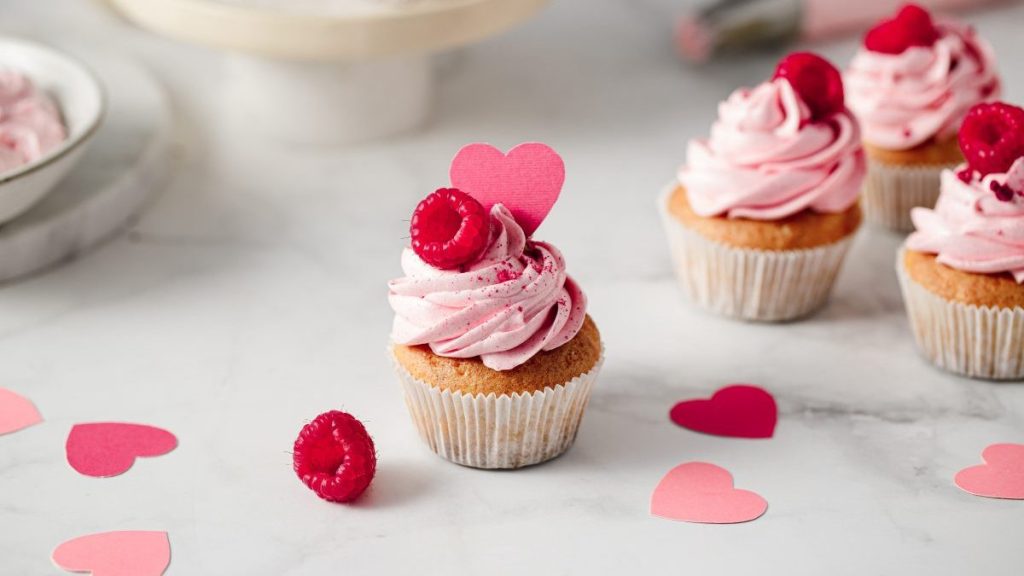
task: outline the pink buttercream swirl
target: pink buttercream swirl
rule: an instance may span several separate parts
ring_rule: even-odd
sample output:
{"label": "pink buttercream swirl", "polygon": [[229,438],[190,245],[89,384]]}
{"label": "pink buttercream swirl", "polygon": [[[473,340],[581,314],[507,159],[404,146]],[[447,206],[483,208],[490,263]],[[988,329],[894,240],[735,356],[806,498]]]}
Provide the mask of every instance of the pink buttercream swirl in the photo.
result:
{"label": "pink buttercream swirl", "polygon": [[1000,84],[991,47],[969,27],[951,22],[938,23],[941,38],[931,47],[912,47],[899,54],[882,54],[862,47],[853,60],[844,80],[847,90],[847,103],[860,120],[866,142],[890,150],[907,150],[935,138],[954,138],[963,119],[972,106],[981,102],[999,99]]}
{"label": "pink buttercream swirl", "polygon": [[[912,211],[912,218],[917,230],[907,239],[907,247],[914,251],[936,254],[938,262],[966,272],[989,274],[1010,272],[1018,283],[1024,283],[1024,157],[1005,174],[991,174],[982,178],[976,174],[967,182],[962,181],[954,171],[946,170],[942,172],[940,197],[934,209],[916,208]],[[1018,192],[1006,200],[999,200],[993,188],[1009,185]]]}
{"label": "pink buttercream swirl", "polygon": [[17,71],[0,69],[0,173],[37,160],[63,142],[67,136],[57,105],[49,96],[37,89],[27,77]]}
{"label": "pink buttercream swirl", "polygon": [[694,213],[706,217],[725,215],[732,218],[775,220],[796,214],[806,209],[827,213],[843,212],[856,202],[866,169],[858,125],[846,109],[821,121],[811,121],[810,110],[786,79],[776,79],[752,89],[739,89],[719,106],[719,117],[712,127],[710,139],[690,141],[686,162],[677,176],[686,190]]}
{"label": "pink buttercream swirl", "polygon": [[389,302],[396,315],[393,325],[392,341],[406,345],[428,345],[436,355],[455,358],[480,357],[485,366],[495,370],[509,370],[524,363],[542,350],[552,350],[570,341],[579,331],[585,319],[587,298],[565,271],[565,262],[560,252],[551,244],[529,240],[522,228],[503,205],[497,203],[491,210],[491,229],[488,247],[476,262],[460,270],[440,270],[422,261],[410,247],[403,251],[401,262],[405,277],[389,282]]}

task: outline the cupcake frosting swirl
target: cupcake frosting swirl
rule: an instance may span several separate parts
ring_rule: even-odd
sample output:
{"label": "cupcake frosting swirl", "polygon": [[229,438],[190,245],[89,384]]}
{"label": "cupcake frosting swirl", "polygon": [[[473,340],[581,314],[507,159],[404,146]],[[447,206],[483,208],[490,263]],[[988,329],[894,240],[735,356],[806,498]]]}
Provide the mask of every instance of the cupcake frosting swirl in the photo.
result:
{"label": "cupcake frosting swirl", "polygon": [[405,276],[389,283],[389,302],[395,314],[391,340],[403,345],[428,345],[436,355],[455,358],[480,357],[484,365],[495,370],[509,370],[524,363],[541,351],[552,350],[570,341],[582,328],[586,311],[586,297],[566,272],[564,258],[554,246],[529,239],[507,208],[497,203],[490,211],[491,226],[489,243],[480,259],[460,270],[441,270],[423,262],[410,247],[402,253],[402,266]]}
{"label": "cupcake frosting swirl", "polygon": [[36,89],[27,77],[17,71],[0,69],[0,173],[39,159],[66,139],[66,131],[61,121],[61,115],[55,103],[45,94]]}
{"label": "cupcake frosting swirl", "polygon": [[940,38],[930,47],[914,46],[899,54],[887,54],[871,51],[863,47],[854,58],[845,78],[848,104],[860,120],[866,142],[889,150],[907,150],[934,139],[954,138],[963,119],[972,106],[983,101],[998,99],[1000,84],[991,47],[969,27],[952,22],[938,24]]}
{"label": "cupcake frosting swirl", "polygon": [[866,171],[858,125],[846,109],[821,121],[812,121],[810,110],[786,79],[776,79],[752,89],[739,89],[719,106],[719,117],[712,127],[709,139],[691,141],[688,148],[687,161],[678,174],[694,212],[705,217],[724,215],[729,217],[768,220],[782,219],[807,209],[827,213],[843,212],[855,203]]}
{"label": "cupcake frosting swirl", "polygon": [[1007,201],[1001,200],[993,193],[994,186],[1006,185],[1011,179],[1018,189],[1024,181],[1024,159],[1020,159],[1007,174],[991,174],[982,178],[976,174],[969,182],[963,182],[953,170],[946,170],[942,173],[940,197],[934,209],[916,208],[911,212],[916,231],[907,239],[907,247],[915,251],[935,254],[938,262],[966,272],[987,274],[1011,273],[1018,283],[1024,283],[1024,196],[1018,193]]}

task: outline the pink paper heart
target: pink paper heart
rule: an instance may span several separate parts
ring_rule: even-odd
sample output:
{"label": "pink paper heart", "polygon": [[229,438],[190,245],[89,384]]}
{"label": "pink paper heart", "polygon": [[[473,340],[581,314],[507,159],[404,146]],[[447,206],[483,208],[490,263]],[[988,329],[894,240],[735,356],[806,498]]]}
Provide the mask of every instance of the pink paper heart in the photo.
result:
{"label": "pink paper heart", "polygon": [[477,143],[464,146],[454,158],[450,167],[450,178],[452,186],[474,197],[489,211],[494,204],[501,203],[511,212],[528,236],[533,234],[547,216],[558,198],[564,181],[565,173],[563,159],[552,149],[543,143],[522,143],[505,154],[489,144]]}
{"label": "pink paper heart", "polygon": [[0,388],[0,435],[20,430],[38,423],[42,421],[42,417],[31,401],[9,390]]}
{"label": "pink paper heart", "polygon": [[961,489],[974,495],[993,498],[1024,500],[1024,445],[1005,443],[991,445],[984,449],[982,456],[985,464],[966,468],[958,472],[955,477],[955,482]]}
{"label": "pink paper heart", "polygon": [[53,552],[52,559],[59,568],[71,572],[88,572],[95,576],[161,576],[170,563],[170,546],[167,533],[158,531],[117,531],[85,535],[62,543]]}
{"label": "pink paper heart", "polygon": [[85,475],[97,477],[109,477],[124,473],[131,467],[137,457],[159,456],[168,453],[176,447],[177,439],[168,431],[148,425],[121,423],[89,423],[75,425],[70,432],[66,444],[67,461],[75,470]]}
{"label": "pink paper heart", "polygon": [[768,504],[762,497],[751,491],[735,489],[732,476],[727,470],[713,464],[702,462],[690,462],[675,467],[665,475],[656,488],[651,498],[651,514],[664,518],[689,522],[722,524],[748,522],[765,514]]}
{"label": "pink paper heart", "polygon": [[744,438],[772,438],[777,420],[777,407],[773,396],[761,388],[750,385],[737,384],[725,387],[719,390],[709,399],[699,399],[684,401],[677,404],[670,411],[670,419],[678,425],[699,432],[721,436]]}

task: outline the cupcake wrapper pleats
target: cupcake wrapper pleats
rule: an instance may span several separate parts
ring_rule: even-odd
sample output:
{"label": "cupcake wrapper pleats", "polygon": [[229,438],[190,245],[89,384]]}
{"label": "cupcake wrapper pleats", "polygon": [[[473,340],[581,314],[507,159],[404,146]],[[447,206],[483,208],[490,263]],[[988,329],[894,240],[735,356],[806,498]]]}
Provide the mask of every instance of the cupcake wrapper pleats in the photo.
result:
{"label": "cupcake wrapper pleats", "polygon": [[940,368],[968,377],[998,380],[1024,380],[1024,309],[975,306],[949,300],[933,293],[912,279],[905,269],[904,261],[905,249],[901,249],[897,261],[897,271],[911,327],[919,348],[925,357]]}
{"label": "cupcake wrapper pleats", "polygon": [[453,462],[470,467],[490,469],[512,469],[536,464],[555,458],[569,449],[574,441],[595,381],[604,359],[603,354],[591,370],[565,383],[536,392],[508,395],[471,395],[439,389],[415,378],[395,360],[395,367],[403,386],[407,407],[422,439],[435,453]]}
{"label": "cupcake wrapper pleats", "polygon": [[827,301],[851,241],[852,235],[832,244],[811,249],[780,251],[768,251],[730,247],[707,239],[686,227],[668,212],[668,201],[674,187],[670,187],[659,199],[659,208],[668,237],[678,283],[686,299],[704,308],[726,316],[755,321],[786,321],[808,315],[823,306]]}
{"label": "cupcake wrapper pleats", "polygon": [[957,165],[911,166],[890,165],[869,159],[867,176],[865,180],[862,198],[862,207],[868,221],[899,232],[909,232],[914,229],[910,214],[913,207],[934,207],[940,193],[940,176],[942,171]]}

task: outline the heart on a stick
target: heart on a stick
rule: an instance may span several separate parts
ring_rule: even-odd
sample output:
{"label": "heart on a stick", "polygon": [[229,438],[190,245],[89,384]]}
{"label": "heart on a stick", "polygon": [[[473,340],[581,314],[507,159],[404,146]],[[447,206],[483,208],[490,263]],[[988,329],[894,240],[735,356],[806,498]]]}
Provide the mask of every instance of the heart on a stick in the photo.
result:
{"label": "heart on a stick", "polygon": [[511,212],[528,236],[532,235],[549,213],[559,196],[565,177],[565,170],[562,158],[550,147],[541,143],[523,143],[510,150],[507,154],[488,144],[476,143],[463,147],[455,156],[450,167],[450,178],[452,186],[474,197],[488,212],[494,204],[502,204]]}

